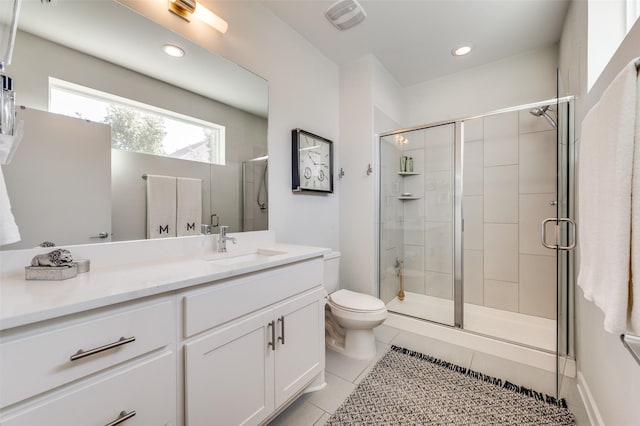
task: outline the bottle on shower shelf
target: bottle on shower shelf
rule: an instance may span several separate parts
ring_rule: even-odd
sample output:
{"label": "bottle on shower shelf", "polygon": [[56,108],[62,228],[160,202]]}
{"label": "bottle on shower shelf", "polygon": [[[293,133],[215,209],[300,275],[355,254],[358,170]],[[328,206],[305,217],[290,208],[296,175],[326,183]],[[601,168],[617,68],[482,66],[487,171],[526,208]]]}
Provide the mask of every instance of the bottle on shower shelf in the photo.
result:
{"label": "bottle on shower shelf", "polygon": [[12,136],[14,134],[15,116],[15,94],[13,90],[13,82],[11,78],[3,74],[0,74],[2,79],[2,85],[0,119],[0,134]]}

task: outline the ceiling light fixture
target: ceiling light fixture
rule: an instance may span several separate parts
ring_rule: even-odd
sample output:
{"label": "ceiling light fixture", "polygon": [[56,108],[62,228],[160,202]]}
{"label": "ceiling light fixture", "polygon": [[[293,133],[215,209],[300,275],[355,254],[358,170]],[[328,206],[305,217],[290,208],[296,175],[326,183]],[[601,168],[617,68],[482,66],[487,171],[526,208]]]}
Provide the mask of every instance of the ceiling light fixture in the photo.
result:
{"label": "ceiling light fixture", "polygon": [[367,17],[366,13],[360,4],[355,0],[339,0],[328,8],[325,14],[326,18],[337,28],[340,30],[345,30],[353,27],[363,21]]}
{"label": "ceiling light fixture", "polygon": [[169,4],[169,10],[178,16],[189,22],[192,15],[197,17],[202,21],[223,34],[228,30],[228,23],[195,0],[168,0]]}
{"label": "ceiling light fixture", "polygon": [[163,50],[167,55],[178,58],[182,57],[185,55],[185,51],[180,47],[176,45],[170,44],[166,44],[164,45],[163,46]]}
{"label": "ceiling light fixture", "polygon": [[452,49],[451,54],[454,56],[462,56],[466,55],[470,53],[472,49],[472,46],[468,45],[465,45]]}

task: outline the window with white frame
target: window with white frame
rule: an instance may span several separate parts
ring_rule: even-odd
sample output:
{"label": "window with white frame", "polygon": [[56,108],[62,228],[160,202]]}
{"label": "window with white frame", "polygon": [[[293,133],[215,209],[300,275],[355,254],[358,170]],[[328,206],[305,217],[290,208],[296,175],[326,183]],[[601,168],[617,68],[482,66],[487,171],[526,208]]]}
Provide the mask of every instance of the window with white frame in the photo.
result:
{"label": "window with white frame", "polygon": [[50,77],[49,84],[49,112],[110,124],[112,129],[112,148],[121,150],[216,164],[225,164],[225,127],[220,125],[159,108]]}
{"label": "window with white frame", "polygon": [[631,29],[640,16],[640,0],[626,0],[626,32],[628,33]]}
{"label": "window with white frame", "polygon": [[587,72],[588,90],[592,87],[628,33],[637,21],[640,14],[640,0],[588,0],[588,52],[587,56],[588,66]]}

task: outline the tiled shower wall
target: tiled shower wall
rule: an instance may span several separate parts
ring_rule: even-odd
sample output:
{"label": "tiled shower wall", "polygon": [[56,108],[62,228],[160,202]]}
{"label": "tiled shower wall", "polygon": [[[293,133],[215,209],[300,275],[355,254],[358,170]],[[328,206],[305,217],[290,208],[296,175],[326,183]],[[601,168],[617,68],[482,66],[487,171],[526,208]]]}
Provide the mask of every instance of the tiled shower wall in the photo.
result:
{"label": "tiled shower wall", "polygon": [[[555,198],[555,130],[542,118],[520,111],[479,118],[464,122],[463,205],[464,231],[464,302],[554,319],[556,286],[555,252],[542,247],[540,240],[540,224],[544,218],[555,216],[555,207],[551,205]],[[446,299],[453,299],[453,237],[454,125],[445,125],[404,133],[400,142],[392,136],[382,140],[381,232],[380,297],[386,302],[391,301],[398,289],[398,279],[393,266],[396,256],[404,260],[404,290]],[[398,175],[401,154],[413,157],[415,175]],[[418,199],[401,200],[403,194],[410,194]]]}
{"label": "tiled shower wall", "polygon": [[464,302],[526,314],[555,319],[556,279],[555,252],[543,247],[540,242],[540,224],[544,218],[555,216],[555,208],[551,203],[555,201],[556,155],[556,132],[543,118],[534,116],[525,111],[518,111],[489,116],[465,122],[464,129],[463,206],[464,230]]}
{"label": "tiled shower wall", "polygon": [[[380,297],[386,302],[392,299],[398,290],[398,279],[393,264],[397,256],[404,261],[404,291],[453,299],[453,234],[454,124],[448,124],[404,133],[401,140],[391,137],[383,138],[382,151],[381,222],[382,251]],[[413,158],[413,175],[399,175],[401,155]]]}

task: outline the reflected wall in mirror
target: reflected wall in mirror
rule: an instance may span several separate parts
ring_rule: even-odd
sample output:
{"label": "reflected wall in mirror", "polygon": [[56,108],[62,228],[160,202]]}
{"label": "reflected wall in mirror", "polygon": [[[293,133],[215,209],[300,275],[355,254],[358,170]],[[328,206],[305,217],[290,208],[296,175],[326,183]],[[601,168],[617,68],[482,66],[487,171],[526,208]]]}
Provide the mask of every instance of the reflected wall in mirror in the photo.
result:
{"label": "reflected wall in mirror", "polygon": [[[51,6],[34,1],[23,2],[12,62],[6,73],[14,78],[18,104],[28,107],[18,112],[25,121],[25,136],[11,164],[3,167],[12,208],[23,237],[22,242],[0,247],[4,250],[35,247],[45,240],[61,245],[144,239],[146,235],[146,182],[141,175],[153,174],[202,179],[202,223],[212,225],[229,225],[232,231],[262,230],[268,228],[267,165],[267,123],[268,88],[265,80],[156,24],[112,0],[85,2],[59,0]],[[224,164],[213,164],[112,149],[106,151],[92,131],[105,126],[48,113],[51,79],[57,79],[219,125],[224,127]],[[163,54],[162,47],[165,43],[178,45],[187,52],[183,58],[173,58]],[[99,183],[87,184],[89,168]],[[106,239],[92,238],[102,233],[110,234]],[[42,195],[42,187],[49,187],[49,195]],[[88,207],[100,208],[100,214]]]}

